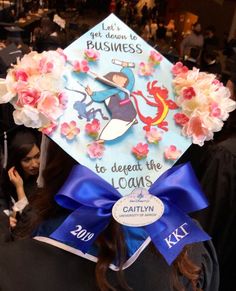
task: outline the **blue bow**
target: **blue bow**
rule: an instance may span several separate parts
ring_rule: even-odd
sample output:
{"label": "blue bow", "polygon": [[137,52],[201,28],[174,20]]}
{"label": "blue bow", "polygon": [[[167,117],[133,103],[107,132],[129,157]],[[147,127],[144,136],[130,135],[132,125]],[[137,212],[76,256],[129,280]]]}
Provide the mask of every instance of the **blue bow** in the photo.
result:
{"label": "blue bow", "polygon": [[[211,238],[195,224],[196,223],[186,214],[207,207],[207,201],[200,188],[199,184],[189,163],[178,166],[173,167],[160,176],[149,189],[149,193],[159,198],[164,205],[164,213],[160,219],[151,224],[144,227],[156,247],[165,258],[170,265],[186,244],[207,240]],[[79,250],[86,252],[91,246],[98,236],[109,224],[112,214],[112,207],[122,197],[116,189],[96,174],[84,166],[76,165],[72,170],[67,180],[58,193],[55,198],[57,203],[63,207],[73,211],[55,231],[49,237],[70,245],[76,245]]]}

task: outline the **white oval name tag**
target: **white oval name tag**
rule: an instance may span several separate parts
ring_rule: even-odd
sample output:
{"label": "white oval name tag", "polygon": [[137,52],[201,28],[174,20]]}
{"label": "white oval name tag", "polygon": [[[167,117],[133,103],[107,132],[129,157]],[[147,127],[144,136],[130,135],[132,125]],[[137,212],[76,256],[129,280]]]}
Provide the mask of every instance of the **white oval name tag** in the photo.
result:
{"label": "white oval name tag", "polygon": [[124,197],[118,200],[114,205],[112,209],[112,214],[114,218],[118,222],[123,225],[136,227],[148,225],[156,221],[163,215],[164,211],[164,205],[162,201],[158,198],[152,195],[150,195],[147,189],[141,188],[136,188],[131,194]]}

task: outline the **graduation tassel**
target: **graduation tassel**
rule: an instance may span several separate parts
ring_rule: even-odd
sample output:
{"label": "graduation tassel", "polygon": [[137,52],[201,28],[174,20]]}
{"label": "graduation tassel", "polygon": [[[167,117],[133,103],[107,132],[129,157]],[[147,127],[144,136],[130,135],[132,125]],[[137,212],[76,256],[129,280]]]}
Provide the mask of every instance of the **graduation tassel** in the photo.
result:
{"label": "graduation tassel", "polygon": [[7,133],[8,132],[4,131],[4,154],[3,163],[3,167],[5,170],[7,166],[8,154],[7,138]]}
{"label": "graduation tassel", "polygon": [[46,166],[47,152],[49,141],[49,140],[43,133],[42,137],[40,149],[40,160],[39,175],[37,179],[37,182],[38,188],[42,188],[44,185],[43,172]]}

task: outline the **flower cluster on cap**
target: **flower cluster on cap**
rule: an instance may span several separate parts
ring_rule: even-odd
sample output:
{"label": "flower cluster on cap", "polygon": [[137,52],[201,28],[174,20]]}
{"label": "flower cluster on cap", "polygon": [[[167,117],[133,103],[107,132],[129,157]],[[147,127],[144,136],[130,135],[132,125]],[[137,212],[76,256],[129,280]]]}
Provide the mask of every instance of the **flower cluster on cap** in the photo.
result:
{"label": "flower cluster on cap", "polygon": [[217,80],[215,75],[204,72],[200,72],[196,67],[190,70],[180,62],[177,62],[172,69],[172,73],[174,76],[173,82],[176,98],[176,102],[180,108],[179,112],[175,114],[174,118],[176,123],[182,127],[182,134],[187,137],[191,138],[193,143],[202,146],[204,142],[213,139],[213,133],[220,131],[223,126],[223,122],[229,117],[229,112],[233,111],[236,107],[236,103],[231,98],[229,89],[222,84],[219,80]]}
{"label": "flower cluster on cap", "polygon": [[13,113],[14,119],[16,124],[23,124],[28,127],[38,128],[50,134],[50,129],[54,129],[58,119],[63,113],[66,108],[67,98],[63,90],[62,76],[66,63],[66,57],[62,50],[58,49],[57,51],[50,51],[39,53],[33,51],[26,55],[25,54],[21,60],[18,59],[16,64],[9,69],[6,79],[7,93],[1,97],[1,103],[11,102],[16,110]]}

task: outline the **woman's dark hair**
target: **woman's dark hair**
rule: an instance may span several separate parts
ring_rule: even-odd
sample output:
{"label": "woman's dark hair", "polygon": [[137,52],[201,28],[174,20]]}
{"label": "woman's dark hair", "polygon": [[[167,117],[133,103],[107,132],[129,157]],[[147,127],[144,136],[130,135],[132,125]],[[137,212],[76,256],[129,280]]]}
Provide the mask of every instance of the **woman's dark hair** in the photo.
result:
{"label": "woman's dark hair", "polygon": [[[1,186],[3,193],[9,194],[7,196],[10,194],[14,197],[15,189],[14,185],[10,182],[8,175],[8,171],[11,167],[15,167],[17,171],[23,179],[25,178],[25,174],[22,168],[21,163],[22,159],[31,151],[34,145],[37,145],[39,148],[40,140],[40,135],[35,132],[35,134],[33,130],[27,129],[21,129],[16,133],[14,133],[14,137],[11,139],[10,144],[8,148],[8,159],[6,169],[3,170],[1,181]],[[10,197],[5,197],[7,200],[11,198]]]}
{"label": "woman's dark hair", "polygon": [[[22,221],[19,221],[14,231],[14,235],[15,239],[19,239],[29,237],[32,233],[42,221],[58,214],[62,209],[58,206],[54,200],[54,196],[58,191],[68,176],[73,166],[78,163],[53,142],[49,142],[47,156],[46,167],[43,172],[44,186],[36,195],[33,195],[29,205],[25,209],[24,213],[22,215]],[[107,278],[107,272],[110,264],[116,259],[118,260],[120,269],[117,273],[119,285],[124,290],[133,290],[129,288],[124,278],[122,269],[125,259],[125,243],[123,234],[120,225],[112,219],[107,228],[100,235],[96,241],[99,248],[98,261],[95,270],[95,276],[99,290],[104,291],[116,290],[109,282]],[[175,288],[174,290],[185,290],[177,278],[179,273],[188,278],[193,287],[193,291],[197,291],[197,283],[200,272],[200,268],[192,263],[188,257],[188,248],[185,248],[173,264],[173,284]],[[155,255],[160,255],[156,250],[155,248]]]}
{"label": "woman's dark hair", "polygon": [[39,147],[39,143],[40,141],[38,137],[37,139],[36,133],[33,133],[33,131],[25,129],[26,130],[21,130],[15,134],[15,135],[11,141],[8,150],[8,159],[7,166],[6,170],[9,170],[13,165],[22,177],[24,177],[24,173],[23,173],[21,165],[21,161],[32,149],[35,144]]}

